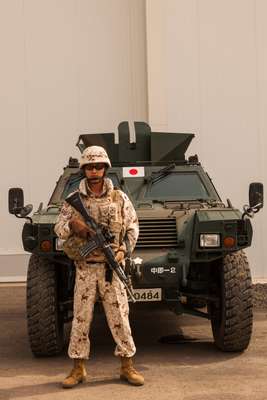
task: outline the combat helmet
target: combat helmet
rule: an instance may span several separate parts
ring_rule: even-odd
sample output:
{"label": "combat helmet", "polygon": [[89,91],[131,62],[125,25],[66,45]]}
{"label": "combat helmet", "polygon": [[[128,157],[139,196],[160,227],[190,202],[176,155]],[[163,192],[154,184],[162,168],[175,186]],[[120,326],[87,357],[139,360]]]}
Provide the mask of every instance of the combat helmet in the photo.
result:
{"label": "combat helmet", "polygon": [[80,168],[88,164],[95,163],[105,163],[107,167],[111,167],[111,163],[106,151],[103,147],[94,145],[86,148],[83,152],[80,161],[80,165],[79,163]]}

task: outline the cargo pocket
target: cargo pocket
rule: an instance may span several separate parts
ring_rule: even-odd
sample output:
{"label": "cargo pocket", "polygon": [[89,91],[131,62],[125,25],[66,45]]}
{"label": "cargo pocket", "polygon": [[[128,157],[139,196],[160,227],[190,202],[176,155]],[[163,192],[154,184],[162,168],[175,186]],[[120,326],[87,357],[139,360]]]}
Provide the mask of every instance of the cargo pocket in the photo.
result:
{"label": "cargo pocket", "polygon": [[118,244],[119,246],[120,242],[120,238],[122,229],[122,225],[121,223],[116,221],[112,221],[111,223],[110,221],[109,227],[112,233],[114,234],[115,238],[114,243]]}
{"label": "cargo pocket", "polygon": [[109,221],[109,213],[110,215],[109,209],[109,205],[106,205],[99,208],[100,219],[99,217],[99,222],[105,225],[108,225]]}

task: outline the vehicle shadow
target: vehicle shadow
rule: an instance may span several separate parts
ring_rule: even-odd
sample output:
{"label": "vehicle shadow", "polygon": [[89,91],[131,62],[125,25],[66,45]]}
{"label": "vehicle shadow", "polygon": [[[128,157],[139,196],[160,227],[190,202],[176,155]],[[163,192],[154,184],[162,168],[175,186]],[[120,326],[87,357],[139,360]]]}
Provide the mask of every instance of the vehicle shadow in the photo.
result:
{"label": "vehicle shadow", "polygon": [[[159,310],[133,309],[130,317],[133,336],[137,347],[136,361],[145,369],[147,364],[156,360],[162,365],[167,365],[180,363],[190,365],[196,365],[222,361],[240,356],[240,353],[222,353],[214,345],[209,321],[189,316],[177,316],[164,308]],[[25,313],[22,309],[20,314],[17,310],[14,318],[3,320],[3,332],[10,333],[6,335],[0,334],[0,347],[1,359],[0,370],[2,376],[9,377],[21,374],[44,374],[51,376],[65,372],[72,366],[67,354],[67,347],[71,323],[66,326],[66,343],[63,354],[54,357],[34,358],[31,353],[28,341]],[[97,312],[94,317],[90,334],[91,346],[90,364],[105,361],[105,367],[119,363],[113,355],[115,345],[103,313]],[[6,359],[8,367],[3,368]]]}
{"label": "vehicle shadow", "polygon": [[[160,366],[155,374],[162,374],[171,370],[177,380],[181,371],[190,367],[222,363],[227,360],[242,356],[238,353],[222,353],[214,345],[209,321],[185,315],[177,316],[164,307],[154,307],[150,308],[139,306],[131,308],[130,319],[133,335],[137,349],[135,360],[136,368],[149,380],[155,372],[155,366]],[[53,357],[35,358],[31,353],[28,341],[25,304],[21,298],[9,307],[6,302],[5,306],[0,306],[1,329],[0,334],[0,399],[4,400],[50,394],[64,393],[61,387],[61,382],[70,371],[72,363],[67,354],[67,339],[63,354]],[[90,334],[91,344],[91,354],[87,364],[89,379],[85,385],[81,385],[71,390],[82,394],[88,387],[92,388],[105,385],[120,385],[120,390],[127,391],[128,384],[119,380],[119,360],[113,356],[115,345],[107,324],[105,316],[101,311],[101,307],[97,307]],[[66,325],[66,338],[69,338],[71,324]],[[167,340],[162,340],[163,336]]]}

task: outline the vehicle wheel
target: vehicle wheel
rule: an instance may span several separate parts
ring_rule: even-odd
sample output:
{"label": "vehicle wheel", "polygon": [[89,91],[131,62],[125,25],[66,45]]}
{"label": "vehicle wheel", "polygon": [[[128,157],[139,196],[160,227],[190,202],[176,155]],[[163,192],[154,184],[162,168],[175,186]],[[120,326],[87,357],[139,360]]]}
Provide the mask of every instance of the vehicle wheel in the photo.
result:
{"label": "vehicle wheel", "polygon": [[57,280],[55,266],[51,261],[33,254],[30,258],[27,277],[27,314],[28,330],[30,345],[32,352],[36,357],[45,356],[52,356],[58,354],[62,351],[64,343],[64,323],[59,314],[57,298]]}
{"label": "vehicle wheel", "polygon": [[251,276],[248,262],[245,254],[242,250],[238,252],[225,256],[218,270],[218,281],[220,302],[217,306],[213,303],[209,306],[213,335],[216,346],[223,351],[243,351],[248,347],[252,332],[253,317],[252,308],[252,287]]}

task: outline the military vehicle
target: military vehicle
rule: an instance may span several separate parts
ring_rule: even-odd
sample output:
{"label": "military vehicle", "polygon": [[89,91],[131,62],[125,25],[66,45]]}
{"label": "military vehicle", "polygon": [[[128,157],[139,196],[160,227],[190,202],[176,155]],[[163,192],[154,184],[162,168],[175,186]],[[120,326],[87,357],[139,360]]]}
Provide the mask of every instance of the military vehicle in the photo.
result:
{"label": "military vehicle", "polygon": [[[145,122],[135,122],[135,141],[129,140],[129,122],[122,122],[118,127],[119,143],[114,143],[114,133],[80,135],[77,144],[81,151],[89,145],[102,145],[109,154],[112,164],[108,174],[115,186],[125,191],[135,206],[139,219],[140,233],[134,253],[128,259],[126,270],[131,277],[136,303],[145,302],[149,305],[166,305],[177,314],[186,313],[209,319],[211,323],[215,345],[223,351],[242,351],[247,348],[251,338],[253,318],[252,311],[252,286],[249,265],[243,249],[251,245],[252,229],[250,219],[263,205],[263,187],[261,183],[251,183],[249,191],[249,206],[244,206],[243,213],[235,208],[228,199],[224,205],[210,178],[201,165],[196,155],[185,159],[185,153],[194,135],[177,133],[153,132]],[[64,199],[77,188],[83,176],[76,159],[71,157],[58,181],[47,206],[41,206],[30,216],[32,205],[24,206],[23,189],[15,188],[9,190],[9,212],[18,217],[27,219],[22,232],[24,250],[31,253],[27,277],[27,314],[29,339],[32,352],[36,356],[51,356],[61,352],[64,342],[64,324],[72,319],[73,296],[75,273],[74,263],[62,251],[62,241],[54,234],[54,225]]]}

